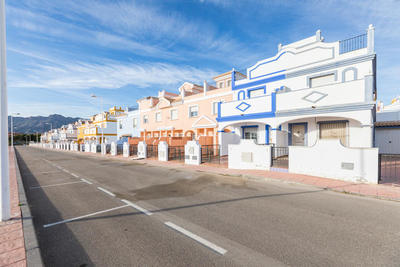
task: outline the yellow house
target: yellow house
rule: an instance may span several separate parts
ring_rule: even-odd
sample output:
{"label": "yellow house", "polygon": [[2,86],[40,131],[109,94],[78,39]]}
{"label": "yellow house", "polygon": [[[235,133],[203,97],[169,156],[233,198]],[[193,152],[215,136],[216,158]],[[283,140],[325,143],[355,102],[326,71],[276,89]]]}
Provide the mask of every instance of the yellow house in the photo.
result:
{"label": "yellow house", "polygon": [[78,128],[78,138],[82,136],[82,142],[93,141],[100,143],[110,143],[117,140],[117,117],[126,113],[121,107],[115,107],[115,106],[106,111],[92,116],[89,122],[85,123],[82,127]]}

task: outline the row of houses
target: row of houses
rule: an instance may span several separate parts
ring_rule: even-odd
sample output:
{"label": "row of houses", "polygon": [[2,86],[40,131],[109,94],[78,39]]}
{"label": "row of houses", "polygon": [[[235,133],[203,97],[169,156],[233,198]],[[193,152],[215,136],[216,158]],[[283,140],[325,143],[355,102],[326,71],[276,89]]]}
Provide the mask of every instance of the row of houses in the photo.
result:
{"label": "row of houses", "polygon": [[[306,39],[285,45],[279,44],[276,55],[257,62],[242,72],[232,70],[214,77],[212,85],[206,81],[201,85],[185,81],[175,92],[161,91],[155,96],[150,96],[137,100],[137,109],[132,110],[113,107],[109,111],[93,116],[89,121],[80,121],[43,135],[43,142],[65,141],[106,143],[127,141],[135,145],[140,141],[151,144],[163,141],[169,145],[184,144],[190,140],[195,140],[201,145],[218,145],[221,155],[228,155],[230,145],[240,145],[243,139],[250,140],[256,145],[272,147],[272,165],[283,160],[290,166],[290,155],[289,147],[316,148],[325,141],[338,140],[338,145],[347,149],[371,149],[376,147],[376,124],[377,117],[376,100],[377,96],[376,77],[376,55],[374,47],[374,29],[371,24],[365,33],[348,39],[334,42],[325,42],[320,30]],[[341,165],[344,169],[355,168],[352,164],[343,161]],[[301,163],[297,168],[303,169],[309,165]],[[241,160],[251,160],[245,157]]]}

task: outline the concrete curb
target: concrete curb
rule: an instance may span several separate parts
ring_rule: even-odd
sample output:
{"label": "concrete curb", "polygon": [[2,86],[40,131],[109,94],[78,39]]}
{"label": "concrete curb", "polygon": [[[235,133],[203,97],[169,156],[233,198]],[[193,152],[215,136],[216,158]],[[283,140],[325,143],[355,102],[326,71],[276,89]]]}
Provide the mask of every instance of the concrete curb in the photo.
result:
{"label": "concrete curb", "polygon": [[26,262],[27,266],[44,266],[41,256],[39,246],[34,227],[33,220],[23,185],[16,154],[15,147],[14,149],[14,157],[16,170],[16,174],[18,186],[19,199],[22,216],[23,232],[25,245],[26,257]]}

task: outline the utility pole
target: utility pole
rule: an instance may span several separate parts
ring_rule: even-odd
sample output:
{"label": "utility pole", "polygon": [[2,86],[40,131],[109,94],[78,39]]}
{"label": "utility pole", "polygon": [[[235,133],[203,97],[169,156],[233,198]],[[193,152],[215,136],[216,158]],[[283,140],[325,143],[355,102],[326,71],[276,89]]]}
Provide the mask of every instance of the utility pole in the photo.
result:
{"label": "utility pole", "polygon": [[5,0],[0,0],[0,220],[5,221],[10,219],[10,195],[9,172],[8,142],[8,117],[7,94],[6,71],[6,32],[5,22],[6,24],[5,15]]}

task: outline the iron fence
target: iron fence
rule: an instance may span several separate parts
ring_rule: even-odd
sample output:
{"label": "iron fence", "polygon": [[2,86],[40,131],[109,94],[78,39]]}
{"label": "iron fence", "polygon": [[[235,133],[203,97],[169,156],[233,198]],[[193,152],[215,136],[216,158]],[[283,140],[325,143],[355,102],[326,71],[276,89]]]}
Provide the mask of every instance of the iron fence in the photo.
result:
{"label": "iron fence", "polygon": [[367,47],[367,34],[364,34],[343,40],[339,42],[339,53],[341,54],[350,52],[356,50],[361,49]]}
{"label": "iron fence", "polygon": [[132,144],[129,144],[129,156],[133,156],[137,155],[138,150],[138,146],[135,144],[136,145]]}
{"label": "iron fence", "polygon": [[392,184],[396,184],[400,185],[400,155],[396,154],[379,154],[379,183]]}
{"label": "iron fence", "polygon": [[[224,162],[225,157],[222,157],[221,156],[220,149],[220,145],[202,145],[201,148],[201,163],[207,163],[205,162],[211,163],[220,164]],[[222,162],[221,159],[221,157],[222,158]]]}
{"label": "iron fence", "polygon": [[147,158],[157,158],[158,156],[158,145],[147,145]]}
{"label": "iron fence", "polygon": [[168,160],[184,161],[185,157],[184,158],[185,153],[185,149],[184,146],[169,146],[168,149]]}
{"label": "iron fence", "polygon": [[283,168],[288,168],[289,156],[289,148],[287,147],[280,147],[272,146],[271,149],[271,159],[272,159],[271,163],[272,167]]}

